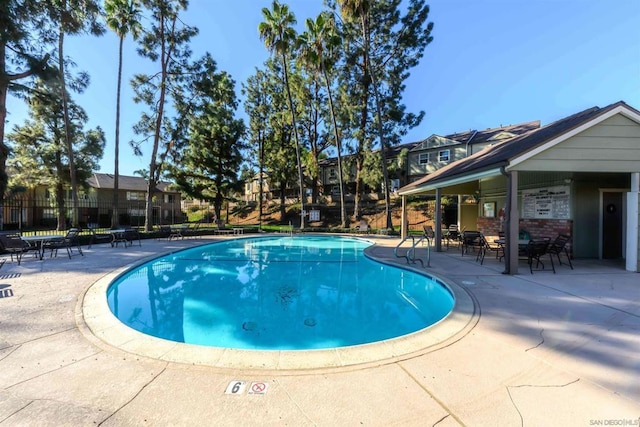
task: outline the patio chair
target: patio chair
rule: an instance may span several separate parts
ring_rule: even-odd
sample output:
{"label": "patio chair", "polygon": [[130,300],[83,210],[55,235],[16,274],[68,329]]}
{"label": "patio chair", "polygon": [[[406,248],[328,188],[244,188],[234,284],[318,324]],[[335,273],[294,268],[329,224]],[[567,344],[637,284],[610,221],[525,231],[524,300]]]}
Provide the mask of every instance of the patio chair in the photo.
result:
{"label": "patio chair", "polygon": [[[530,269],[530,273],[533,274],[533,263],[535,259],[536,265],[536,270],[541,264],[544,271],[544,264],[541,259],[544,255],[548,254],[548,248],[550,244],[550,239],[548,238],[538,240],[530,240],[527,246],[526,253],[527,251],[527,261],[529,265]],[[550,256],[551,266],[555,275],[555,269],[552,256]]]}
{"label": "patio chair", "polygon": [[110,243],[113,248],[113,235],[110,233],[99,233],[95,231],[95,229],[90,227],[89,229],[91,236],[89,244],[87,248],[89,249],[94,243],[98,244],[99,243]]}
{"label": "patio chair", "polygon": [[466,252],[467,254],[470,248],[474,251],[478,248],[478,250],[481,246],[481,233],[477,231],[463,231],[461,237],[461,254],[463,257]]}
{"label": "patio chair", "polygon": [[368,234],[369,232],[369,226],[366,220],[362,219],[363,220],[360,220],[359,226],[356,227],[355,230],[357,233]]}
{"label": "patio chair", "polygon": [[430,225],[424,225],[423,228],[423,235],[424,241],[428,242],[430,245],[433,240],[434,240],[435,236],[435,232],[432,226]]}
{"label": "patio chair", "polygon": [[22,257],[24,253],[28,252],[31,248],[27,243],[22,240],[19,234],[15,233],[8,234],[0,234],[0,246],[4,252],[10,253],[11,261],[13,262],[14,255],[19,266],[21,263]]}
{"label": "patio chair", "polygon": [[480,261],[481,265],[483,265],[484,259],[488,252],[495,252],[496,259],[500,261],[504,258],[504,246],[500,244],[491,244],[482,233],[480,236],[480,245],[478,253],[475,261]]}
{"label": "patio chair", "polygon": [[573,268],[568,250],[566,246],[571,237],[568,234],[560,233],[553,242],[549,245],[548,252],[551,256],[556,255],[559,263],[561,265],[563,264],[561,259],[560,254],[564,252],[570,267],[573,271]]}
{"label": "patio chair", "polygon": [[461,236],[460,231],[457,224],[451,224],[446,231],[446,234],[442,235],[448,249],[452,241],[458,248],[461,243]]}
{"label": "patio chair", "polygon": [[76,247],[78,252],[82,256],[84,256],[79,241],[79,229],[75,228],[71,228],[64,237],[54,239],[44,242],[42,250],[50,250],[50,257],[56,256],[57,258],[58,249],[65,249],[70,260],[71,259],[73,251],[72,247]]}

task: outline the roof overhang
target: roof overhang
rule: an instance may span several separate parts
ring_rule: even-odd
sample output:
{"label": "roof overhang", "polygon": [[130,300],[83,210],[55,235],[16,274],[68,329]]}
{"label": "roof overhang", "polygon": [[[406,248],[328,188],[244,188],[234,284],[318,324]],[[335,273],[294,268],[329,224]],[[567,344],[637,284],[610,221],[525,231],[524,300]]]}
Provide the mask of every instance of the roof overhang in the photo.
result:
{"label": "roof overhang", "polygon": [[470,173],[435,182],[427,182],[421,185],[408,189],[404,191],[400,190],[398,192],[399,195],[410,195],[430,193],[434,192],[437,189],[447,189],[449,193],[455,190],[455,194],[469,194],[474,191],[467,191],[477,189],[477,181],[482,179],[501,175],[501,168],[493,168],[487,170]]}
{"label": "roof overhang", "polygon": [[569,139],[607,119],[617,114],[620,114],[640,124],[640,114],[633,110],[623,105],[620,105],[569,131],[540,145],[535,148],[516,157],[511,159],[505,169],[508,170],[517,169],[518,165],[530,159],[564,141]]}

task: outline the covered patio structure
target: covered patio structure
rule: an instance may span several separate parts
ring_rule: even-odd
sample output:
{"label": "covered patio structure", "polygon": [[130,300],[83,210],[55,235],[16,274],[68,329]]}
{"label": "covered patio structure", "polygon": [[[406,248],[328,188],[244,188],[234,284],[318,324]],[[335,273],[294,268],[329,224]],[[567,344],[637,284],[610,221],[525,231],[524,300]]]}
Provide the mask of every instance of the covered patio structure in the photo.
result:
{"label": "covered patio structure", "polygon": [[[639,244],[640,142],[640,112],[621,101],[602,108],[593,107],[487,148],[470,156],[450,164],[427,176],[400,189],[403,203],[402,238],[407,235],[406,214],[407,197],[428,194],[435,195],[436,203],[435,215],[436,251],[441,251],[442,230],[441,199],[444,195],[458,196],[458,226],[462,220],[487,235],[497,235],[499,231],[505,232],[505,274],[518,274],[518,238],[520,232],[526,230],[531,238],[554,237],[560,233],[569,234],[571,238],[570,251],[574,258],[625,259],[626,270],[640,272]],[[473,195],[478,204],[462,205],[462,195]]]}

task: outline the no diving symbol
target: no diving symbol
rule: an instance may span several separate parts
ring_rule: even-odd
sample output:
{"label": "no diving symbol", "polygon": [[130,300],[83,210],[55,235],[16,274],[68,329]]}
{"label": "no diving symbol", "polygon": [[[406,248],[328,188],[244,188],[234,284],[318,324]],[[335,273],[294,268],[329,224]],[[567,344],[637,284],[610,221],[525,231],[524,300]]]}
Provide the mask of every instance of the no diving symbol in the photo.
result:
{"label": "no diving symbol", "polygon": [[253,382],[250,387],[249,390],[248,394],[266,394],[266,393],[268,389],[268,384],[263,382]]}

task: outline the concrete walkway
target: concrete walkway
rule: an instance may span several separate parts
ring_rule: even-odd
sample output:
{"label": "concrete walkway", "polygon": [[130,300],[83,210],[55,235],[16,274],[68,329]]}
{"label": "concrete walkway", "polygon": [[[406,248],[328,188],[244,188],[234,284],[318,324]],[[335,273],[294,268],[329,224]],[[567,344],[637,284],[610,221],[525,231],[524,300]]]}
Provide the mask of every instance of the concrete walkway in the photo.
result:
{"label": "concrete walkway", "polygon": [[[85,326],[80,302],[89,287],[113,270],[153,255],[208,242],[204,240],[142,241],[142,247],[120,248],[98,245],[86,250],[83,257],[36,260],[28,256],[20,266],[7,261],[0,271],[0,425],[14,426],[61,425],[79,426],[166,425],[205,425],[228,426],[251,425],[327,426],[342,425],[535,426],[640,425],[640,274],[624,272],[623,267],[592,261],[575,261],[575,270],[559,266],[557,275],[545,270],[530,275],[523,263],[520,276],[503,276],[501,263],[489,258],[481,267],[472,256],[461,257],[456,250],[432,254],[429,272],[466,289],[475,304],[475,315],[464,330],[443,342],[406,357],[340,368],[284,371],[224,368],[171,362],[123,351],[93,336]],[[392,251],[398,239],[374,238],[378,244],[371,252],[374,256],[397,263]],[[246,382],[247,390],[233,395],[224,392],[234,381]],[[266,385],[264,394],[249,394],[252,381]],[[417,252],[424,259],[425,248]]]}

